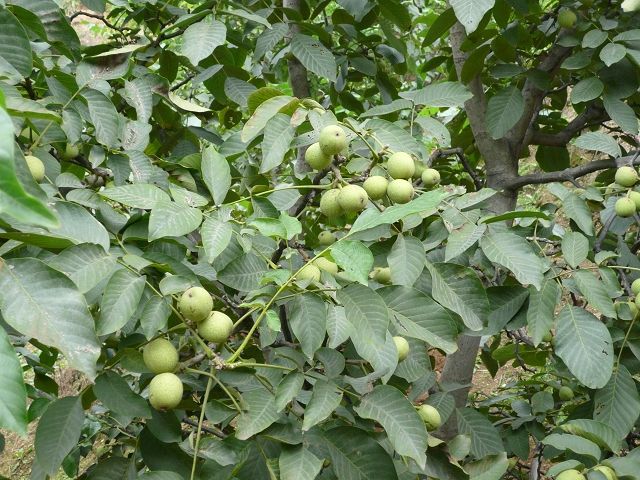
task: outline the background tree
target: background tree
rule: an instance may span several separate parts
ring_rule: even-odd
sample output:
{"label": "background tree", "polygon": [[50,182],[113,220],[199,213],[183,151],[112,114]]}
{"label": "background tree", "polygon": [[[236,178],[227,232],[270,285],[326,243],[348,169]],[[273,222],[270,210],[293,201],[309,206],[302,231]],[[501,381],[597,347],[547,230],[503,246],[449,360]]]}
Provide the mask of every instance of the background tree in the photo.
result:
{"label": "background tree", "polygon": [[[17,0],[0,5],[0,361],[0,427],[23,435],[35,423],[33,478],[54,477],[61,468],[71,478],[360,479],[479,479],[556,477],[563,480],[637,478],[640,466],[636,422],[640,414],[637,307],[640,280],[637,173],[625,167],[637,162],[639,17],[634,2],[482,0],[419,3],[395,0],[150,2],[89,0],[69,18],[52,0]],[[469,396],[478,360],[494,376],[506,365],[512,380]],[[105,42],[83,47],[69,20],[88,17],[100,23]],[[54,376],[63,367],[81,372],[80,387],[65,396]],[[549,184],[536,190],[538,203],[519,195],[524,186]]]}

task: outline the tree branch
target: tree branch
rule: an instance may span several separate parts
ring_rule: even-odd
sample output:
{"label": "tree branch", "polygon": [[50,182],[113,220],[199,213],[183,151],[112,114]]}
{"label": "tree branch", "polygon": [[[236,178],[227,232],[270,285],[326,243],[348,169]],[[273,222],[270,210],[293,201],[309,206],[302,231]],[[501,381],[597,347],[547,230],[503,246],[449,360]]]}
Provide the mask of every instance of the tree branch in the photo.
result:
{"label": "tree branch", "polygon": [[434,161],[440,158],[445,158],[454,155],[458,158],[464,169],[471,177],[477,190],[480,190],[484,185],[484,181],[478,174],[476,170],[472,168],[467,159],[462,148],[452,148],[448,149],[436,149],[431,155],[429,159],[429,165],[432,165]]}
{"label": "tree branch", "polygon": [[181,87],[190,82],[195,76],[195,74],[188,74],[184,79],[176,84],[170,88],[170,91],[174,91],[179,89]]}
{"label": "tree branch", "polygon": [[555,133],[547,133],[539,131],[534,131],[531,135],[529,144],[560,147],[567,145],[572,138],[584,128],[594,122],[601,123],[609,119],[605,111],[600,107],[594,104],[590,104],[587,108],[568,124],[562,131]]}
{"label": "tree branch", "polygon": [[[317,191],[311,188],[308,193],[299,198],[298,200],[290,210],[290,215],[296,217],[301,213],[304,209],[313,199],[316,195]],[[272,255],[271,260],[275,265],[280,259],[284,251],[287,246],[287,242],[285,240],[281,240],[277,248]],[[312,180],[312,185],[319,185],[323,178],[331,171],[330,166],[316,174]],[[340,160],[334,160],[337,162]]]}
{"label": "tree branch", "polygon": [[640,165],[640,160],[636,154],[612,159],[605,159],[593,161],[582,165],[555,172],[543,172],[520,176],[513,179],[505,183],[504,188],[507,190],[516,190],[527,185],[533,185],[567,181],[574,182],[579,178],[594,172],[618,167],[632,163],[635,165]]}
{"label": "tree branch", "polygon": [[[202,431],[212,434],[222,439],[226,438],[227,435],[221,430],[215,427],[210,427],[203,425],[200,427]],[[195,421],[187,417],[182,419],[182,423],[195,427],[198,427],[198,422]]]}
{"label": "tree branch", "polygon": [[[529,144],[528,138],[533,131],[533,125],[542,106],[543,101],[546,96],[546,91],[539,89],[531,75],[525,82],[522,93],[524,101],[524,111],[520,119],[512,129],[508,132],[506,137],[511,145],[514,152],[518,152],[525,146]],[[555,44],[550,49],[547,56],[542,59],[537,68],[537,70],[545,73],[552,74],[556,71],[571,52],[571,48],[565,47]]]}
{"label": "tree branch", "polygon": [[106,19],[103,15],[90,12],[82,11],[78,11],[68,16],[69,22],[73,21],[76,17],[83,16],[88,17],[100,20],[107,27],[124,34],[125,31],[130,31],[134,28],[126,27],[118,27]]}

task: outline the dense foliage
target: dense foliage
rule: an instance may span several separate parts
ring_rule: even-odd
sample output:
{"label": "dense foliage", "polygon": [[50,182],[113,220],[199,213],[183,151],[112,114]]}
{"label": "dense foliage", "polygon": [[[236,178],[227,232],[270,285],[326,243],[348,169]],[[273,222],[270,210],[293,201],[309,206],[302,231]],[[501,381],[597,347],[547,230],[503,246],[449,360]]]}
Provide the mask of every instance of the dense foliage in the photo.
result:
{"label": "dense foliage", "polygon": [[[62,469],[69,477],[95,479],[418,479],[560,478],[564,480],[640,478],[639,429],[640,330],[635,295],[640,293],[640,190],[635,192],[640,76],[640,5],[632,1],[457,0],[428,2],[391,0],[178,1],[88,0],[73,17],[100,21],[101,44],[82,46],[69,18],[53,0],[1,0],[0,11],[0,428],[23,435],[35,424],[33,479],[53,477]],[[477,362],[494,377],[507,366],[509,381],[469,392]],[[56,375],[62,368],[80,372],[76,394],[61,395]]]}

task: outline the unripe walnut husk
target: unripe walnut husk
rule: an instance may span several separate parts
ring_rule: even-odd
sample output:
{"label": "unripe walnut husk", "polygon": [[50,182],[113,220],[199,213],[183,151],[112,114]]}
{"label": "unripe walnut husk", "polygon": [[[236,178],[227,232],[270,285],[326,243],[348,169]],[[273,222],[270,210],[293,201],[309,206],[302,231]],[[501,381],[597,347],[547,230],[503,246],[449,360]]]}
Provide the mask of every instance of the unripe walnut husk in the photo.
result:
{"label": "unripe walnut husk", "polygon": [[335,235],[332,232],[328,231],[323,231],[318,234],[318,243],[323,246],[327,246],[332,244],[335,243],[336,239]]}
{"label": "unripe walnut husk", "polygon": [[324,154],[330,156],[341,153],[346,147],[348,142],[346,135],[342,127],[335,125],[332,125],[325,127],[321,130],[319,138],[319,145]]}
{"label": "unripe walnut husk", "polygon": [[233,329],[233,322],[229,316],[222,312],[218,311],[212,311],[210,315],[203,321],[198,324],[198,334],[205,340],[216,343],[221,343],[226,341],[229,337]]}
{"label": "unripe walnut husk", "polygon": [[348,212],[358,212],[363,210],[366,206],[368,199],[368,195],[364,188],[357,185],[347,185],[341,189],[338,198],[339,204],[343,211]]}
{"label": "unripe walnut husk", "polygon": [[428,431],[432,431],[438,429],[441,424],[441,417],[437,409],[431,405],[423,404],[418,409],[418,413],[419,415],[425,423],[425,425]]}
{"label": "unripe walnut husk", "polygon": [[585,476],[581,473],[578,471],[574,469],[567,469],[569,470],[565,470],[559,474],[554,478],[557,480],[586,480]]}
{"label": "unripe walnut husk", "polygon": [[432,168],[426,168],[422,173],[421,177],[423,184],[427,187],[433,187],[439,184],[441,180],[440,173],[436,170]]}
{"label": "unripe walnut husk", "polygon": [[338,200],[340,193],[340,189],[332,189],[323,193],[321,197],[319,206],[320,210],[326,217],[330,218],[334,218],[338,217],[344,213],[340,204]]}
{"label": "unripe walnut husk", "polygon": [[211,296],[203,287],[192,287],[185,291],[178,302],[178,309],[187,319],[198,322],[206,319],[211,312],[213,307],[213,301]]}
{"label": "unripe walnut husk", "polygon": [[390,156],[387,162],[387,170],[390,176],[395,179],[408,179],[412,177],[415,172],[415,165],[413,157],[409,154],[405,152],[397,152]]}
{"label": "unripe walnut husk", "polygon": [[636,211],[636,206],[633,200],[627,197],[622,197],[616,201],[615,206],[615,211],[617,215],[624,218],[633,216]]}
{"label": "unripe walnut husk", "polygon": [[389,182],[385,177],[379,176],[371,176],[365,180],[363,184],[363,188],[367,193],[369,198],[373,200],[377,200],[381,199],[386,195],[387,189]]}
{"label": "unripe walnut husk", "polygon": [[158,410],[169,410],[175,408],[179,404],[182,399],[183,391],[183,385],[179,377],[172,373],[162,373],[155,376],[151,381],[149,385],[149,401],[154,408]]}
{"label": "unripe walnut husk", "polygon": [[408,341],[404,337],[398,336],[394,336],[393,339],[395,345],[398,353],[398,362],[401,362],[406,359],[410,351],[410,347]]}
{"label": "unripe walnut husk", "polygon": [[305,155],[305,160],[309,166],[316,170],[322,170],[329,166],[332,160],[332,156],[325,154],[321,149],[319,143],[314,143],[306,150]]}
{"label": "unripe walnut husk", "polygon": [[321,274],[320,269],[315,265],[311,263],[306,264],[296,276],[296,280],[309,280],[313,282],[319,282],[321,278]]}
{"label": "unripe walnut husk", "polygon": [[634,167],[628,166],[622,166],[616,170],[615,177],[615,182],[619,185],[626,188],[632,187],[636,184],[638,180],[638,176],[637,172]]}
{"label": "unripe walnut husk", "polygon": [[155,374],[170,372],[174,371],[178,364],[179,359],[178,352],[171,342],[163,338],[159,338],[147,344],[143,350],[143,360],[148,369]]}
{"label": "unripe walnut husk", "polygon": [[45,174],[45,168],[43,162],[37,157],[28,154],[25,158],[27,165],[32,176],[37,183],[41,183],[44,178]]}
{"label": "unripe walnut husk", "polygon": [[413,186],[409,181],[402,179],[397,179],[390,182],[387,191],[387,195],[392,202],[399,204],[404,204],[409,202],[413,198],[414,194],[414,190]]}

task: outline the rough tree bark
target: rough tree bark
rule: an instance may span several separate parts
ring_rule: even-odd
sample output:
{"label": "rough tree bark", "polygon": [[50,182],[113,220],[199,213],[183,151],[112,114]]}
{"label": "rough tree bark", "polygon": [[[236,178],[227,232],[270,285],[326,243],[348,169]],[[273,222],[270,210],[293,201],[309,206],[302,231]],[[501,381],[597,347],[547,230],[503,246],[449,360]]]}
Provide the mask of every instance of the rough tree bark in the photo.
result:
{"label": "rough tree bark", "polygon": [[[518,176],[517,155],[513,154],[506,140],[493,140],[486,128],[486,98],[481,78],[477,76],[467,86],[474,96],[464,104],[477,147],[485,160],[487,186],[501,192],[494,196],[490,207],[496,215],[514,209],[516,202],[515,190],[503,190],[503,185]],[[456,408],[465,407],[471,386],[480,340],[480,336],[461,335],[458,340],[458,350],[447,358],[440,377],[441,384],[454,387],[450,393],[454,396]],[[467,58],[461,47],[466,38],[466,34],[462,24],[457,23],[451,28],[450,39],[456,71],[460,77],[462,68]],[[457,418],[454,412],[439,431],[444,438],[451,438],[457,434]]]}
{"label": "rough tree bark", "polygon": [[[310,88],[308,80],[306,68],[302,65],[298,59],[291,55],[288,59],[288,70],[290,82],[294,96],[301,98],[305,98],[310,96]],[[283,0],[283,7],[299,12],[300,12],[300,0]],[[300,27],[297,23],[291,22],[289,24],[289,36],[291,37],[295,34],[300,32]]]}
{"label": "rough tree bark", "polygon": [[[301,98],[306,98],[311,96],[310,87],[306,69],[297,58],[289,54],[287,62],[288,71],[290,83],[294,96]],[[310,171],[304,159],[304,154],[307,148],[298,148],[297,157],[294,168],[296,172],[300,173]],[[283,7],[300,13],[300,0],[283,0]],[[289,38],[300,32],[300,26],[296,23],[289,21]]]}
{"label": "rough tree bark", "polygon": [[[466,85],[474,96],[465,103],[465,110],[479,151],[484,159],[487,181],[486,185],[499,193],[492,198],[491,209],[496,215],[515,209],[518,189],[527,184],[572,180],[589,172],[611,167],[616,162],[608,161],[593,162],[587,165],[550,174],[542,173],[519,177],[518,170],[520,152],[532,144],[563,146],[576,134],[591,123],[606,120],[606,115],[599,107],[591,106],[558,134],[542,134],[536,131],[536,121],[547,92],[540,90],[533,80],[526,80],[522,90],[525,107],[521,118],[511,130],[501,139],[493,139],[486,128],[486,117],[487,101],[481,77],[477,75]],[[450,386],[457,408],[466,406],[478,352],[480,337],[463,335],[458,339],[458,351],[447,357],[441,376],[441,384]],[[555,44],[540,59],[535,68],[552,78],[562,63],[571,53],[571,49]],[[457,22],[450,31],[450,41],[456,71],[459,78],[468,55],[461,47],[467,38],[463,25]],[[454,413],[441,430],[443,438],[451,438],[457,434],[457,420]]]}

